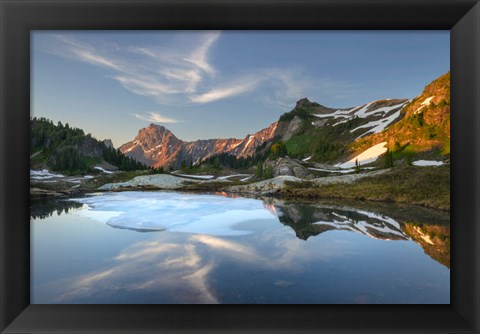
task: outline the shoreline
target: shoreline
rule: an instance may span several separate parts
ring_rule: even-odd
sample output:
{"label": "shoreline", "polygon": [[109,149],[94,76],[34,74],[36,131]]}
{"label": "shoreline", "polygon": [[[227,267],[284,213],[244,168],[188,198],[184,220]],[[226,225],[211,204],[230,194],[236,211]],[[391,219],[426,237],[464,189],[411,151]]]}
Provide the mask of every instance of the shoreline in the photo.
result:
{"label": "shoreline", "polygon": [[221,193],[226,196],[252,198],[270,198],[275,200],[308,202],[309,203],[321,200],[332,201],[337,200],[349,202],[372,204],[378,203],[385,204],[396,204],[413,206],[433,210],[450,213],[450,208],[446,208],[405,201],[400,201],[380,199],[375,199],[371,198],[367,199],[352,197],[318,196],[296,196],[280,192],[280,191],[263,194],[248,192],[229,191],[224,189],[211,190],[188,188],[168,189],[150,186],[139,186],[135,187],[127,187],[110,190],[106,190],[78,189],[73,192],[53,192],[45,191],[41,194],[31,195],[30,199],[36,201],[38,200],[59,199],[77,196],[84,196],[93,192],[100,193],[136,191],[167,192],[177,192],[199,194],[217,194]]}
{"label": "shoreline", "polygon": [[446,212],[450,212],[450,167],[415,167],[409,166],[378,170],[365,173],[324,177],[307,180],[289,176],[279,176],[250,183],[224,180],[192,180],[168,174],[160,174],[142,175],[127,179],[122,182],[114,182],[121,180],[108,178],[91,182],[83,182],[77,186],[69,187],[67,183],[54,185],[31,182],[30,199],[42,199],[81,195],[92,192],[151,191],[177,191],[195,193],[223,193],[231,196],[254,197],[267,197],[285,200],[353,200],[361,202],[384,203],[396,203],[414,205]]}

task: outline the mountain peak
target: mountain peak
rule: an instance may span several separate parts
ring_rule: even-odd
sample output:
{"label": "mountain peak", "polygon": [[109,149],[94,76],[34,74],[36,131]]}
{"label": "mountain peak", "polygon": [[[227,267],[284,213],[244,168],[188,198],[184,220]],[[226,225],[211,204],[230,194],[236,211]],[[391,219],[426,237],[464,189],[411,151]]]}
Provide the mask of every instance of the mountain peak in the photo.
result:
{"label": "mountain peak", "polygon": [[302,108],[316,107],[320,107],[325,108],[325,107],[315,102],[311,102],[307,97],[304,97],[296,102],[296,104],[295,109]]}
{"label": "mountain peak", "polygon": [[143,129],[153,129],[168,130],[163,126],[159,124],[151,123],[145,128]]}
{"label": "mountain peak", "polygon": [[307,107],[312,105],[312,102],[306,97],[304,97],[296,102],[296,104],[295,108],[300,108]]}
{"label": "mountain peak", "polygon": [[162,128],[165,127],[159,124],[153,123],[151,123],[147,126],[150,127],[158,127]]}
{"label": "mountain peak", "polygon": [[162,137],[166,135],[171,134],[173,135],[170,130],[169,130],[163,126],[158,124],[150,123],[147,127],[143,128],[138,131],[138,136],[140,136],[144,134],[152,135],[155,137]]}

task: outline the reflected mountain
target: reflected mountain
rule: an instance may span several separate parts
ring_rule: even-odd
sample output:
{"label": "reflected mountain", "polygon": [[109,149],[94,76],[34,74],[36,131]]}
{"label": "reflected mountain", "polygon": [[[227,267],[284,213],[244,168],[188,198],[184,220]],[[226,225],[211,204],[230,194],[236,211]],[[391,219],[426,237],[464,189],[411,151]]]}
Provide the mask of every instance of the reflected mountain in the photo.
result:
{"label": "reflected mountain", "polygon": [[[448,214],[419,208],[410,208],[410,212],[404,207],[400,210],[393,205],[390,209],[393,213],[388,216],[382,213],[344,206],[340,207],[324,204],[289,203],[283,204],[278,202],[274,204],[265,204],[266,209],[276,213],[281,223],[292,228],[299,239],[305,240],[325,232],[336,230],[342,230],[356,232],[379,240],[412,240],[421,246],[426,254],[446,267],[450,269],[450,228]],[[414,221],[408,219],[414,215],[418,218]],[[385,212],[386,206],[383,206],[381,211]],[[421,212],[420,216],[417,211]]]}
{"label": "reflected mountain", "polygon": [[404,240],[408,239],[408,235],[403,232],[399,223],[391,218],[377,213],[355,209],[344,209],[306,204],[288,204],[281,206],[276,206],[277,212],[280,212],[279,219],[282,224],[289,226],[294,230],[296,235],[299,239],[306,240],[310,237],[332,230],[344,230],[351,231],[363,234],[373,238],[385,240]]}
{"label": "reflected mountain", "polygon": [[198,234],[232,236],[252,233],[240,225],[243,221],[274,220],[293,229],[297,238],[305,241],[322,233],[335,230],[350,231],[381,240],[411,240],[420,245],[426,254],[446,267],[450,268],[450,226],[448,213],[416,207],[377,203],[362,203],[332,202],[318,203],[284,202],[271,198],[251,199],[223,194],[209,195],[195,195],[191,194],[124,192],[66,200],[62,199],[31,200],[30,214],[32,219],[43,219],[54,215],[67,214],[69,210],[81,208],[85,203],[91,210],[80,210],[77,214],[101,221],[113,227],[131,229],[137,231],[165,230]]}
{"label": "reflected mountain", "polygon": [[412,240],[421,245],[425,253],[438,262],[450,268],[450,226],[433,225],[429,225],[410,222],[403,223],[403,231],[410,236]]}

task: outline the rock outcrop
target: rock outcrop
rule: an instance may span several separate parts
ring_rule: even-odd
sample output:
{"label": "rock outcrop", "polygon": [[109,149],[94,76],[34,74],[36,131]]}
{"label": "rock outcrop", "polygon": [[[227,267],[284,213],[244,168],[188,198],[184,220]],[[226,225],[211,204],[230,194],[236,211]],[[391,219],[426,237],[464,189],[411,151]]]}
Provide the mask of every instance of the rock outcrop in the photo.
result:
{"label": "rock outcrop", "polygon": [[293,176],[304,179],[309,177],[310,174],[308,170],[298,162],[288,157],[281,157],[273,161],[269,159],[264,162],[263,167],[264,171],[271,167],[273,177],[280,176]]}

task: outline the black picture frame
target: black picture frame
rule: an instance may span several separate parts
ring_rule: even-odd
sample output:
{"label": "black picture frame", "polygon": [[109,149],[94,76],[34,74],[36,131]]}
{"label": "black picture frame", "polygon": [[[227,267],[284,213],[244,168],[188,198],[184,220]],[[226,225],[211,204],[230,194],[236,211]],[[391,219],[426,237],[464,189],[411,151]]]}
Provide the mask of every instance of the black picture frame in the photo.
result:
{"label": "black picture frame", "polygon": [[[388,1],[362,0],[336,0],[206,1],[83,0],[0,0],[1,47],[0,180],[1,193],[0,204],[0,269],[0,333],[178,333],[182,332],[215,333],[252,333],[354,332],[479,333],[479,264],[480,76],[480,4],[473,0]],[[452,187],[451,216],[452,228],[451,305],[337,305],[291,305],[202,305],[29,305],[30,259],[29,254],[29,144],[30,86],[30,31],[38,29],[110,30],[121,29],[324,29],[448,29],[451,34],[451,148]]]}

